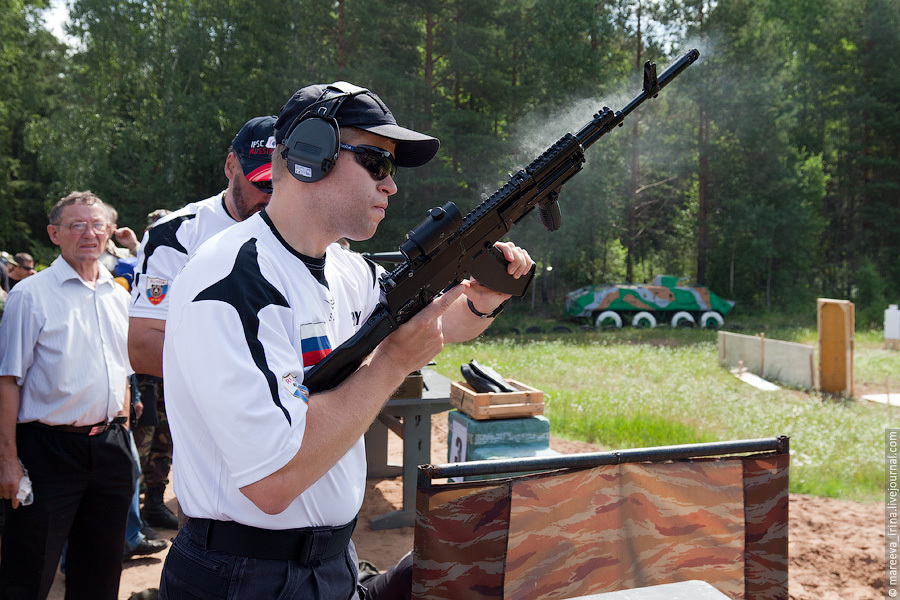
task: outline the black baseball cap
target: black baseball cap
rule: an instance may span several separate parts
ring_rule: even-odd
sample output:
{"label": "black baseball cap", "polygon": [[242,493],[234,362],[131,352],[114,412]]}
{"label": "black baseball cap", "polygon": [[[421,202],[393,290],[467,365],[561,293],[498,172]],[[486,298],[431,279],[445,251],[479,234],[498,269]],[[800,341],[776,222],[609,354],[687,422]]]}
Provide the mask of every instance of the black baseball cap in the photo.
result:
{"label": "black baseball cap", "polygon": [[251,182],[260,182],[271,181],[271,154],[275,148],[274,127],[276,119],[274,115],[253,118],[246,122],[234,138],[231,145],[241,165],[245,178]]}
{"label": "black baseball cap", "polygon": [[[417,167],[428,163],[438,151],[441,142],[436,138],[399,126],[391,112],[377,95],[367,90],[343,100],[335,116],[339,126],[361,129],[392,140],[396,141],[395,162],[399,167]],[[284,105],[275,126],[275,139],[277,143],[282,143],[292,124],[318,100],[329,85],[325,84],[316,84],[299,89]],[[354,88],[344,82],[337,82],[331,85],[343,84]]]}

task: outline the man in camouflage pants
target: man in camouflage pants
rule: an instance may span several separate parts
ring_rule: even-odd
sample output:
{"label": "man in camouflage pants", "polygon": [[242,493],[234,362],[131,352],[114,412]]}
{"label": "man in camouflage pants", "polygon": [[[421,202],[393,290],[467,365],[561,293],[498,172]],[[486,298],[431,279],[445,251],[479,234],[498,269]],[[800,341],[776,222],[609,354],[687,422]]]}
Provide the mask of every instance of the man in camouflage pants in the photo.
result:
{"label": "man in camouflage pants", "polygon": [[132,431],[139,454],[144,484],[144,503],[141,512],[142,521],[151,526],[167,529],[178,529],[177,517],[164,505],[163,495],[168,482],[172,453],[172,441],[165,412],[163,382],[161,378],[149,375],[136,375],[145,411]]}

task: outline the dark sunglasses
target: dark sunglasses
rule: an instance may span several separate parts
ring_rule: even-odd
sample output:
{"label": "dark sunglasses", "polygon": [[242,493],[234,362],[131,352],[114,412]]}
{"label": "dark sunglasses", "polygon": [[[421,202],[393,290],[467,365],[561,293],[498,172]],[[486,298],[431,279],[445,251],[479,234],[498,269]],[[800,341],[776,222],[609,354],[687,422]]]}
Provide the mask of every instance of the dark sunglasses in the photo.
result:
{"label": "dark sunglasses", "polygon": [[389,174],[392,178],[396,174],[397,168],[394,158],[389,151],[376,147],[365,145],[359,145],[355,146],[343,143],[341,143],[340,148],[354,153],[356,162],[366,169],[377,182],[385,179]]}
{"label": "dark sunglasses", "polygon": [[253,186],[264,193],[271,194],[273,190],[273,185],[271,180],[269,181],[250,182]]}

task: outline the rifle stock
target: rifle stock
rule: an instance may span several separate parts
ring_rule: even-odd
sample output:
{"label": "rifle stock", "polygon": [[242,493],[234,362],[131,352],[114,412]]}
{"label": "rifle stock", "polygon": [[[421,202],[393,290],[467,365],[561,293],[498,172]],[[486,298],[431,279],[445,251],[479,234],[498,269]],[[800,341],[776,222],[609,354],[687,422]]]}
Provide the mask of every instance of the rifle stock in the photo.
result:
{"label": "rifle stock", "polygon": [[614,112],[606,106],[575,134],[567,133],[526,167],[513,175],[503,186],[464,217],[452,201],[430,210],[424,220],[407,234],[407,239],[399,248],[404,259],[396,268],[382,276],[380,303],[355,334],[305,373],[303,384],[313,393],[332,389],[349,376],[387,335],[414,316],[444,290],[462,281],[468,274],[492,289],[521,297],[533,278],[534,270],[517,280],[506,274],[506,260],[493,246],[520,220],[537,207],[544,227],[553,232],[560,224],[558,197],[561,187],[583,168],[586,148],[624,121],[625,117],[646,100],[654,96],[700,56],[695,49],[688,52],[657,77],[654,64],[648,61],[644,66],[644,89],[620,111]]}

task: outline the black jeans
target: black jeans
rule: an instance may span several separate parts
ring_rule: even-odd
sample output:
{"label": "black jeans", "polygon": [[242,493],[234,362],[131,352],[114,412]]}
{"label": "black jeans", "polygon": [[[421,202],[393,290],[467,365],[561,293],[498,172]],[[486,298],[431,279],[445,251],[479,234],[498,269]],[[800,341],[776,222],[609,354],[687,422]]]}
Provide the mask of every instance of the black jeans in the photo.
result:
{"label": "black jeans", "polygon": [[32,504],[12,510],[10,501],[5,501],[6,520],[0,551],[0,599],[45,599],[51,588],[64,544],[68,541],[66,568],[66,598],[116,599],[123,560],[127,514],[134,490],[134,481],[130,443],[123,425],[112,425],[103,433],[93,436],[47,429],[26,423],[18,425],[16,433],[19,457],[27,469],[33,485],[34,500]]}

